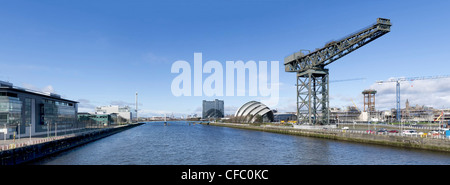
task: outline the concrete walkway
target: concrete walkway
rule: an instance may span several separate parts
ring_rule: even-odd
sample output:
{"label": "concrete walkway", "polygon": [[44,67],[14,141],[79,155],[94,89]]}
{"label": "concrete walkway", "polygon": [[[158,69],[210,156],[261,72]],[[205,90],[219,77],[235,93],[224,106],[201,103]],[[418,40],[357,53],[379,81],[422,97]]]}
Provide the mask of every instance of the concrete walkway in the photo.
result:
{"label": "concrete walkway", "polygon": [[32,145],[47,142],[70,137],[73,137],[77,135],[102,129],[107,129],[105,128],[91,128],[89,129],[85,129],[79,130],[75,132],[66,132],[62,131],[55,136],[55,135],[56,134],[52,133],[48,136],[47,134],[43,134],[31,137],[24,135],[19,139],[18,138],[14,139],[8,139],[0,138],[0,151],[12,149],[20,147]]}

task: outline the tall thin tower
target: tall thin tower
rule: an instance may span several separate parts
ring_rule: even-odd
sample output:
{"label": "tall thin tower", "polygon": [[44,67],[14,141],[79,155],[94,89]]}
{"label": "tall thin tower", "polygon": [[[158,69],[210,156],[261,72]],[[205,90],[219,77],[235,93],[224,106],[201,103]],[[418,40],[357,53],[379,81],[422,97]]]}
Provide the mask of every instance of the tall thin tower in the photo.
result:
{"label": "tall thin tower", "polygon": [[136,100],[135,104],[136,110],[135,109],[136,113],[136,122],[138,122],[138,92],[136,92],[135,102]]}

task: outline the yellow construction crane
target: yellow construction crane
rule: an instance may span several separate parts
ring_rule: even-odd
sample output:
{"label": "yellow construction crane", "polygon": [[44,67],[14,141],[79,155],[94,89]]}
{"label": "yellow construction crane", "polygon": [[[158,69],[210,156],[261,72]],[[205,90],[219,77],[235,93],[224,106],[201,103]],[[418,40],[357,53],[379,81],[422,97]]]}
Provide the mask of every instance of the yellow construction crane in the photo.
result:
{"label": "yellow construction crane", "polygon": [[357,110],[360,111],[359,108],[358,108],[352,98],[351,100]]}

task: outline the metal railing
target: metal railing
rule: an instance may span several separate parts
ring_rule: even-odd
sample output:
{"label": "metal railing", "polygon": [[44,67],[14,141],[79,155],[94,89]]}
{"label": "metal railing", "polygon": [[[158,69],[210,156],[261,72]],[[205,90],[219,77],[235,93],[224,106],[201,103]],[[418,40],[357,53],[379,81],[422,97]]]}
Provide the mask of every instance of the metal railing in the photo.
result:
{"label": "metal railing", "polygon": [[8,150],[32,145],[44,143],[57,140],[73,137],[88,133],[106,129],[120,127],[125,125],[113,125],[111,126],[96,126],[88,127],[78,130],[78,132],[66,133],[64,132],[66,131],[58,131],[59,136],[53,135],[54,136],[51,135],[47,137],[37,137],[29,138],[25,137],[21,139],[7,139],[5,144],[5,140],[1,141],[0,142],[0,151]]}
{"label": "metal railing", "polygon": [[[403,137],[417,137],[433,139],[445,139],[450,140],[450,137],[447,137],[445,134],[439,133],[430,134],[426,132],[419,132],[407,134],[400,131],[397,132],[399,133],[384,132],[380,132],[373,130],[355,130],[347,129],[337,128],[335,129],[326,129],[327,132],[339,132],[348,133],[359,134],[378,135],[392,136]],[[325,129],[318,128],[314,130],[323,130]],[[424,129],[421,126],[420,129]],[[407,130],[411,130],[409,129],[404,129]]]}

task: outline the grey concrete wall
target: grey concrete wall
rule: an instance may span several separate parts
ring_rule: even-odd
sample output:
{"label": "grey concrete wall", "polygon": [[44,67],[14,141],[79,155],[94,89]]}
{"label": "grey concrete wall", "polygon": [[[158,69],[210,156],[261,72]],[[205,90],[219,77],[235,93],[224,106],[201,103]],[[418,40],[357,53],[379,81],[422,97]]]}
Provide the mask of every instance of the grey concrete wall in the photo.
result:
{"label": "grey concrete wall", "polygon": [[304,136],[322,138],[345,141],[373,144],[392,146],[406,148],[423,149],[428,150],[450,152],[450,139],[424,138],[419,137],[421,136],[404,136],[382,135],[376,134],[354,133],[339,131],[320,130],[304,129],[300,129],[285,127],[268,127],[254,126],[246,124],[218,123],[209,123],[210,125],[231,127],[235,128],[246,129],[270,132],[285,134],[297,135]]}

